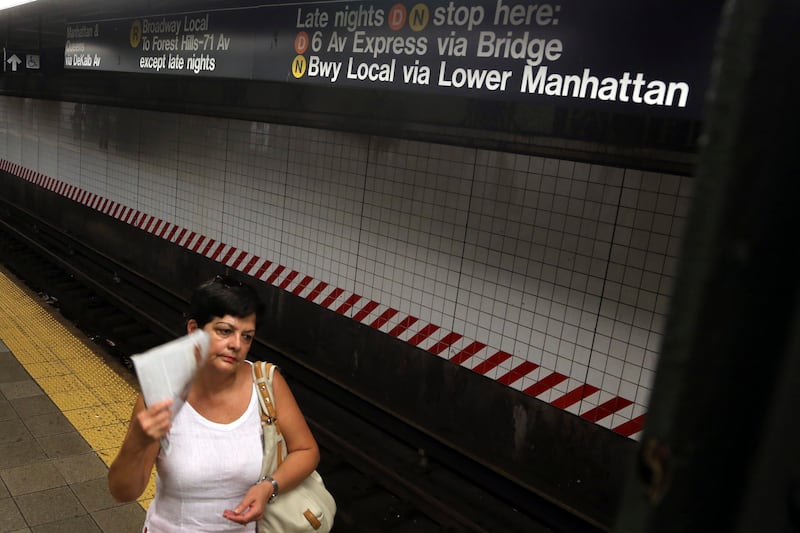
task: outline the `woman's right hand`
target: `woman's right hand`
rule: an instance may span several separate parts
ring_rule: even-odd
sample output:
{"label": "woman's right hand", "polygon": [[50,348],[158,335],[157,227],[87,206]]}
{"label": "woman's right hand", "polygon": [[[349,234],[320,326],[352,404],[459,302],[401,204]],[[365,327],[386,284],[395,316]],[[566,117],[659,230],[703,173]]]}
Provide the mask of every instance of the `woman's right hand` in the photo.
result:
{"label": "woman's right hand", "polygon": [[172,398],[160,401],[138,412],[134,418],[135,422],[134,426],[143,437],[150,441],[158,440],[167,434],[171,426],[171,413],[170,408],[173,403]]}

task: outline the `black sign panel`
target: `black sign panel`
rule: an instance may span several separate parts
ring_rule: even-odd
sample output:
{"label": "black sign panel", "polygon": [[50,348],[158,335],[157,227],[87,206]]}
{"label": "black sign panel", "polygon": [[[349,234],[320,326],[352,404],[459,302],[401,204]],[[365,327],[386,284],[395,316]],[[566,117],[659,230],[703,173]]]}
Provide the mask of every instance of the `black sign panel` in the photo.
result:
{"label": "black sign panel", "polygon": [[506,0],[414,3],[375,0],[371,2],[309,2],[76,23],[66,26],[65,68],[195,76],[208,76],[381,89],[519,101],[608,107],[632,113],[659,111],[674,115],[699,117],[708,80],[713,44],[723,0],[705,2],[640,0],[570,0],[548,3]]}

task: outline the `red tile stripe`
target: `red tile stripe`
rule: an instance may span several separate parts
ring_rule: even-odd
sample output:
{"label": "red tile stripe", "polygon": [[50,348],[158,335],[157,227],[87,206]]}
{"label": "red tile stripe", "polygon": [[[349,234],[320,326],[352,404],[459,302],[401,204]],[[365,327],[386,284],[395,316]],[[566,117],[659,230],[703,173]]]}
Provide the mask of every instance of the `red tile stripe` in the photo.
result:
{"label": "red tile stripe", "polygon": [[296,295],[300,295],[305,289],[313,279],[311,276],[306,275],[301,281],[291,292]]}
{"label": "red tile stripe", "polygon": [[237,270],[239,266],[247,256],[247,252],[243,251],[242,251],[237,257],[234,261],[231,267]]}
{"label": "red tile stripe", "polygon": [[430,348],[427,350],[436,355],[438,355],[443,351],[448,348],[454,343],[461,339],[463,336],[457,333],[451,332],[444,337]]}
{"label": "red tile stripe", "polygon": [[398,337],[400,335],[405,331],[419,319],[411,316],[406,316],[403,320],[390,331],[389,334],[394,337]]}
{"label": "red tile stripe", "polygon": [[494,368],[498,366],[502,363],[511,358],[511,355],[503,351],[499,351],[488,359],[484,361],[472,369],[477,373],[483,375]]}
{"label": "red tile stripe", "polygon": [[154,218],[155,217],[150,217],[146,225],[143,229],[144,229],[144,231],[150,232],[150,228],[153,222]]}
{"label": "red tile stripe", "polygon": [[[213,243],[210,243],[206,250],[203,254],[210,257],[211,259],[216,260],[219,256],[226,245],[224,243],[220,242],[216,249],[209,255],[210,249]],[[224,263],[225,261],[230,255],[227,256],[220,262]],[[231,254],[235,249],[236,248],[231,248]]]}
{"label": "red tile stripe", "polygon": [[588,384],[583,384],[552,402],[550,403],[557,407],[564,409],[576,403],[599,390],[598,388]]}
{"label": "red tile stripe", "polygon": [[[212,247],[216,242],[216,240],[214,239],[209,239],[205,247],[202,252],[202,255],[209,256],[209,252]],[[212,259],[216,259],[213,256]]]}
{"label": "red tile stripe", "polygon": [[362,322],[374,309],[378,307],[379,304],[373,300],[371,300],[359,311],[353,316],[353,320],[358,322]]}
{"label": "red tile stripe", "polygon": [[261,279],[261,278],[266,271],[272,264],[272,262],[265,259],[263,263],[254,276],[255,277],[259,279]]}
{"label": "red tile stripe", "polygon": [[553,372],[524,390],[525,393],[535,397],[544,392],[552,388],[567,379],[567,376],[556,372]]}
{"label": "red tile stripe", "polygon": [[617,396],[580,415],[584,418],[593,422],[596,422],[603,419],[620,410],[632,404],[633,402],[624,398]]}
{"label": "red tile stripe", "polygon": [[287,268],[282,265],[278,265],[271,275],[267,278],[266,282],[270,284],[273,284],[276,278]]}
{"label": "red tile stripe", "polygon": [[395,316],[399,312],[391,307],[385,311],[375,320],[369,326],[376,329],[379,329]]}
{"label": "red tile stripe", "polygon": [[407,341],[410,344],[416,346],[426,339],[432,334],[440,328],[438,326],[431,324],[427,324],[426,326]]}
{"label": "red tile stripe", "polygon": [[[242,270],[246,274],[250,272],[250,271],[260,259],[258,256],[253,256],[251,259],[245,266]],[[258,277],[260,276],[256,276],[254,277]]]}
{"label": "red tile stripe", "polygon": [[327,282],[320,281],[307,297],[312,303],[328,286]]}
{"label": "red tile stripe", "polygon": [[473,342],[454,356],[449,359],[453,362],[460,365],[474,355],[482,350],[486,345],[477,341],[473,341]]}
{"label": "red tile stripe", "polygon": [[[198,235],[198,239],[192,248],[192,251],[198,252],[200,247],[205,240],[207,238],[203,235]],[[209,242],[211,242],[211,239],[209,239]]]}
{"label": "red tile stripe", "polygon": [[509,372],[498,378],[498,382],[507,385],[509,385],[517,381],[535,370],[540,366],[529,361],[524,361],[524,362],[509,371]]}
{"label": "red tile stripe", "polygon": [[284,289],[286,289],[299,273],[295,270],[292,270],[282,282],[280,283],[279,288]]}
{"label": "red tile stripe", "polygon": [[624,436],[629,437],[642,430],[646,415],[642,414],[620,425],[612,430]]}
{"label": "red tile stripe", "polygon": [[351,294],[345,301],[344,303],[339,306],[336,310],[336,313],[343,314],[350,310],[354,304],[358,302],[361,298],[361,296],[356,294]]}
{"label": "red tile stripe", "polygon": [[332,303],[345,291],[339,288],[335,288],[326,298],[320,305],[325,308],[329,308]]}

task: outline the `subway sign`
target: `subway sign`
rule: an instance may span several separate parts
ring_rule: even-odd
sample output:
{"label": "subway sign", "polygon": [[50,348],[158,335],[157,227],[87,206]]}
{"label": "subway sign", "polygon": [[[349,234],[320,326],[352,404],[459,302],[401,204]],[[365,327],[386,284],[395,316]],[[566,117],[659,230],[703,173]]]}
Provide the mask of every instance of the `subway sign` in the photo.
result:
{"label": "subway sign", "polygon": [[63,65],[69,69],[203,77],[220,77],[339,87],[353,87],[480,98],[610,108],[630,112],[659,112],[699,118],[708,82],[714,42],[723,0],[705,2],[640,0],[569,0],[548,3],[502,0],[402,3],[375,0],[371,2],[330,2],[282,3],[245,8],[166,14],[145,14],[136,18],[71,22],[67,25]]}

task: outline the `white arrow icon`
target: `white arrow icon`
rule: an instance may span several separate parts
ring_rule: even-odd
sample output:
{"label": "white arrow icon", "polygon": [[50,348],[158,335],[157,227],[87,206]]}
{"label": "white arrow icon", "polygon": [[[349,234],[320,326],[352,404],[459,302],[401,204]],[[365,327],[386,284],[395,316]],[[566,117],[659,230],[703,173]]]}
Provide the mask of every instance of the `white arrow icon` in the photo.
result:
{"label": "white arrow icon", "polygon": [[7,62],[11,64],[12,72],[16,72],[17,70],[17,66],[22,63],[22,60],[15,54],[14,54],[8,58]]}

